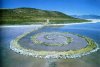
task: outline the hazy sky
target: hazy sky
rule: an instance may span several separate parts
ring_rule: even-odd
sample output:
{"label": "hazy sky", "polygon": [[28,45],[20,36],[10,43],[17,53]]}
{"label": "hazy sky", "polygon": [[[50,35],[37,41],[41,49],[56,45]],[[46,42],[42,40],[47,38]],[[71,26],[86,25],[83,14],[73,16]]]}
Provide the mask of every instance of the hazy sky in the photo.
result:
{"label": "hazy sky", "polygon": [[1,3],[0,8],[10,8],[25,7],[29,7],[42,9],[47,10],[59,11],[67,14],[74,15],[81,15],[86,14],[84,15],[89,14],[100,15],[100,0],[0,0],[1,1],[3,2],[0,2]]}

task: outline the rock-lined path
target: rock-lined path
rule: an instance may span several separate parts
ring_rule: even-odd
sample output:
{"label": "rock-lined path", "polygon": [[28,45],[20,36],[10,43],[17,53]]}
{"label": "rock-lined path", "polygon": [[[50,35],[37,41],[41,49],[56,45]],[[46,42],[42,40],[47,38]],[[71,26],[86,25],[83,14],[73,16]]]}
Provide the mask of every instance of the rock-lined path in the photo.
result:
{"label": "rock-lined path", "polygon": [[[31,56],[41,58],[66,58],[64,59],[69,58],[74,58],[83,56],[89,54],[98,50],[99,49],[95,42],[91,39],[87,37],[78,35],[79,34],[75,34],[66,32],[58,31],[57,29],[53,30],[52,28],[48,30],[48,27],[47,29],[43,29],[46,27],[42,27],[42,28],[29,32],[26,33],[19,36],[15,39],[11,41],[10,45],[10,49],[11,49],[16,52],[20,54],[26,55],[27,56]],[[55,39],[58,40],[58,41],[55,42],[58,44],[59,44],[59,42],[62,42],[63,43],[62,41],[59,41],[59,40],[60,39],[64,40],[63,39],[65,38],[67,41],[68,38],[67,39],[65,37],[68,37],[72,38],[73,39],[70,44],[69,42],[67,45],[64,43],[65,44],[65,45],[57,46],[53,46],[49,45],[47,46],[40,43],[41,44],[34,43],[34,42],[31,37],[36,35],[40,33],[42,33],[42,34],[37,36],[36,38],[40,38],[41,41],[43,41],[43,39],[41,39],[41,37],[37,37],[42,35],[44,36],[42,38],[46,37],[45,36],[45,34],[43,35],[43,32],[45,32],[49,33],[54,32],[54,33],[56,32],[61,34],[65,34],[63,35],[65,36],[64,38],[62,35],[56,36],[57,35],[51,36],[50,34],[49,39],[47,36],[48,41],[50,39],[52,39],[50,40]],[[57,39],[58,38],[55,38],[60,36],[62,38],[59,38]]]}

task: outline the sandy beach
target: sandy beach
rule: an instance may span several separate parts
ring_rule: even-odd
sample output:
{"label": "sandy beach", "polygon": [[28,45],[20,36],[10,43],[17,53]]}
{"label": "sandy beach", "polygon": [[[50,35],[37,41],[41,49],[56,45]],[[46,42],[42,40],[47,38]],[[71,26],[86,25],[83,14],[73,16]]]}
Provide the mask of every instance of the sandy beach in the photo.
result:
{"label": "sandy beach", "polygon": [[[100,22],[100,19],[88,19],[86,20],[91,20],[91,22],[87,22],[77,23],[73,23],[61,24],[48,24],[51,25],[72,25],[81,24],[94,23]],[[34,24],[30,25],[1,25],[0,27],[24,27],[22,26],[26,27],[28,27],[31,26],[29,27],[36,26],[44,26],[41,24]]]}

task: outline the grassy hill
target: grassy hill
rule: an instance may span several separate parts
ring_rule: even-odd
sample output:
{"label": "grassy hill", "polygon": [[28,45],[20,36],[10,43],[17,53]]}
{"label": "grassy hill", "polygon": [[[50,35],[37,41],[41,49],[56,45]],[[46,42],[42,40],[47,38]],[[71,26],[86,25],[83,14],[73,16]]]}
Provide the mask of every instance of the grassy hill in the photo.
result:
{"label": "grassy hill", "polygon": [[88,21],[86,20],[74,18],[63,13],[56,11],[52,11],[44,10],[33,8],[27,8],[23,7],[25,8],[21,8],[9,9],[0,9],[0,17],[1,21],[0,19],[0,24],[42,24],[46,23],[46,19],[50,19],[50,24],[53,23],[65,23],[80,22]]}

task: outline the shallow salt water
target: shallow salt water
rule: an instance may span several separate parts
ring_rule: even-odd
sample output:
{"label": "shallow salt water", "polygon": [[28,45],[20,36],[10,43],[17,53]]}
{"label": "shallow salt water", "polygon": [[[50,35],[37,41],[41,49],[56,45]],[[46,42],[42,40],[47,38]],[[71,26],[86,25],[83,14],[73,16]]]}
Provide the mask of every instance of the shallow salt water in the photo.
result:
{"label": "shallow salt water", "polygon": [[[1,34],[0,38],[3,38],[0,41],[1,42],[0,47],[0,48],[2,51],[0,57],[1,55],[2,63],[3,67],[98,67],[100,64],[100,50],[98,50],[98,51],[86,56],[80,57],[82,58],[70,59],[44,59],[34,58],[30,56],[24,56],[16,53],[9,48],[10,42],[12,40],[21,34],[24,34],[22,33],[27,32],[32,30],[36,27],[32,26],[30,28],[30,26],[28,27],[1,27],[0,30],[1,30],[0,33]],[[70,32],[83,35],[91,38],[99,45],[100,48],[100,22],[96,23],[89,23],[85,24],[71,25],[65,25],[54,27],[53,26],[45,27],[45,31],[51,31],[55,29],[57,31],[66,32]],[[48,30],[48,28],[52,28],[50,29]],[[44,31],[42,30],[38,32]]]}
{"label": "shallow salt water", "polygon": [[[20,41],[18,42],[23,47],[28,49],[36,50],[39,51],[39,50],[46,50],[46,51],[67,51],[67,50],[77,50],[83,48],[87,46],[87,42],[85,41],[85,39],[82,38],[72,34],[66,34],[66,36],[72,37],[73,39],[72,43],[68,44],[68,45],[63,45],[63,46],[45,46],[45,45],[39,45],[39,44],[36,44],[31,40],[31,38],[29,37],[34,36],[40,33],[43,33],[43,32],[48,32],[49,34],[50,32],[55,32],[54,34],[56,33],[56,30],[57,32],[62,33],[64,34],[65,32],[67,32],[66,30],[65,32],[61,32],[59,29],[56,28],[56,29],[51,27],[44,27],[40,29],[35,31],[35,32],[32,32],[26,36],[20,39]],[[62,39],[61,38],[59,40],[61,40],[59,41],[60,42]],[[40,40],[44,40],[44,39],[40,39]],[[48,40],[46,40],[46,43]],[[50,29],[51,31],[49,31]],[[45,36],[46,34],[44,34]],[[53,39],[52,41],[54,41]],[[75,44],[73,45],[73,44]],[[51,30],[52,29],[52,30]],[[60,32],[59,32],[60,31]],[[41,38],[41,37],[40,37]],[[43,38],[43,37],[42,37]],[[58,38],[57,38],[58,39]],[[49,40],[50,41],[50,40]],[[64,41],[64,40],[63,41]]]}

